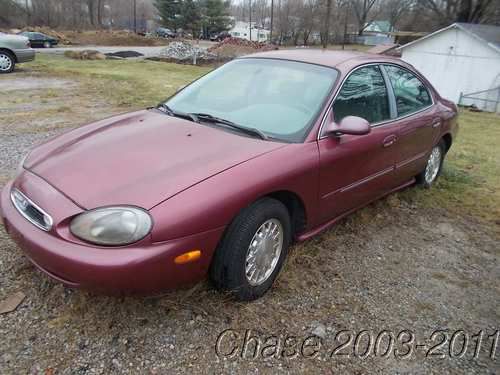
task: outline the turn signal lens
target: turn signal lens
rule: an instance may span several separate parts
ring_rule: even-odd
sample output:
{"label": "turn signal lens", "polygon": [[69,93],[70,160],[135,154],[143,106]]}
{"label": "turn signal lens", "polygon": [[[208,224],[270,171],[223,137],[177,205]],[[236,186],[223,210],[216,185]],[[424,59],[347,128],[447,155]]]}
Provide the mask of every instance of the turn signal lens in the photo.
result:
{"label": "turn signal lens", "polygon": [[185,253],[178,256],[174,259],[175,264],[184,264],[190,262],[192,262],[198,260],[201,256],[201,251],[199,250],[194,250]]}

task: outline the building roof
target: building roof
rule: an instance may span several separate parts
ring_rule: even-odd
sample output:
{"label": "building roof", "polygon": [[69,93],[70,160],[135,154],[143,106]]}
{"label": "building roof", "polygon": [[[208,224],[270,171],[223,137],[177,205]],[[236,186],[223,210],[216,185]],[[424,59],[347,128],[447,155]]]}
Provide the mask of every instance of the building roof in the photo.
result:
{"label": "building roof", "polygon": [[[350,66],[372,61],[385,62],[395,61],[395,58],[389,56],[379,55],[353,51],[342,51],[302,48],[304,49],[289,49],[255,53],[244,57],[257,58],[264,58],[289,60],[331,67],[336,67],[348,61]],[[402,60],[396,59],[400,65]]]}
{"label": "building roof", "polygon": [[481,24],[459,23],[455,23],[443,28],[421,38],[406,44],[400,47],[399,49],[403,49],[418,43],[450,29],[459,29],[467,33],[475,38],[480,41],[486,44],[500,53],[500,26],[488,25]]}
{"label": "building roof", "polygon": [[369,27],[372,25],[377,27],[380,31],[381,32],[391,32],[392,30],[391,24],[389,21],[383,20],[380,20],[376,21],[372,21],[370,22],[365,26]]}

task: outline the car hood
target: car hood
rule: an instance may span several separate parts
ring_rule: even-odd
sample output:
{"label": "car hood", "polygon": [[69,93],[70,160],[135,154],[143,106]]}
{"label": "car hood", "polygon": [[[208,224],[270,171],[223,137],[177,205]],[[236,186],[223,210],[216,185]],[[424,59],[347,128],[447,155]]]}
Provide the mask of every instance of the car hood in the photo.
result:
{"label": "car hood", "polygon": [[57,137],[34,149],[24,163],[24,167],[47,181],[83,208],[88,209],[110,205],[132,205],[149,209],[172,196],[212,176],[246,161],[284,146],[284,144],[252,138],[184,120],[167,116],[156,110],[147,110],[118,116],[82,127]]}

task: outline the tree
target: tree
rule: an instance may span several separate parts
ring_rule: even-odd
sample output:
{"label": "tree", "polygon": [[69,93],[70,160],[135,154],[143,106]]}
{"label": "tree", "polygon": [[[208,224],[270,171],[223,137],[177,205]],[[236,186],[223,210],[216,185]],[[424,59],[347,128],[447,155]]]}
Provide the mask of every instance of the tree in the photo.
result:
{"label": "tree", "polygon": [[167,27],[175,31],[180,27],[180,16],[182,8],[182,3],[178,0],[156,0],[155,5],[157,9],[162,22],[163,26]]}
{"label": "tree", "polygon": [[24,15],[24,10],[15,2],[11,0],[0,0],[0,26],[10,26],[13,24],[13,20],[17,17]]}
{"label": "tree", "polygon": [[304,1],[299,8],[300,22],[300,29],[302,34],[304,45],[307,45],[311,34],[317,25],[318,0],[305,0]]}
{"label": "tree", "polygon": [[189,30],[193,36],[193,37],[198,38],[201,24],[201,14],[200,9],[197,3],[192,0],[184,0],[181,11],[180,21],[181,27],[185,30]]}
{"label": "tree", "polygon": [[202,4],[202,10],[201,8],[202,18],[202,24],[204,36],[207,37],[214,33],[218,33],[223,31],[227,31],[230,27],[231,23],[228,13],[229,3],[222,0],[204,0]]}
{"label": "tree", "polygon": [[95,26],[94,16],[94,12],[95,0],[87,0],[87,4],[89,20],[91,25],[94,26]]}
{"label": "tree", "polygon": [[390,22],[391,28],[396,28],[401,19],[404,14],[409,14],[412,10],[412,9],[415,4],[416,0],[388,0],[383,3],[384,14],[387,20]]}
{"label": "tree", "polygon": [[99,26],[101,27],[103,26],[103,22],[102,18],[103,14],[104,0],[97,0],[97,21]]}
{"label": "tree", "polygon": [[326,6],[326,12],[324,22],[324,28],[323,33],[322,44],[323,48],[327,48],[330,36],[330,22],[331,18],[332,0],[325,0],[327,1]]}
{"label": "tree", "polygon": [[378,0],[354,0],[352,4],[354,11],[358,24],[358,35],[361,36],[365,28],[367,27],[369,19],[369,15],[377,1]]}
{"label": "tree", "polygon": [[441,27],[454,22],[481,23],[488,17],[490,13],[494,11],[498,3],[493,0],[423,0],[423,2],[435,15],[438,19]]}

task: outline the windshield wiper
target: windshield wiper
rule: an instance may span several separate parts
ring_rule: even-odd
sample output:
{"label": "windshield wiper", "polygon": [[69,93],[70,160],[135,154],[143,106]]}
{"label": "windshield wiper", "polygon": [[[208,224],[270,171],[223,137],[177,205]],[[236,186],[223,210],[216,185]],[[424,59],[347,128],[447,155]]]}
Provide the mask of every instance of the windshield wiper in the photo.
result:
{"label": "windshield wiper", "polygon": [[165,103],[161,103],[155,108],[166,114],[170,116],[177,117],[189,120],[198,123],[200,123],[196,115],[187,113],[174,110],[166,104]]}
{"label": "windshield wiper", "polygon": [[246,126],[239,125],[231,121],[214,116],[207,113],[188,113],[195,117],[199,120],[201,120],[213,123],[221,124],[237,130],[239,131],[255,137],[255,136],[260,138],[264,140],[268,140],[268,136],[258,129],[254,128],[244,127]]}

